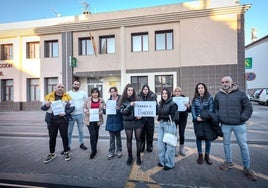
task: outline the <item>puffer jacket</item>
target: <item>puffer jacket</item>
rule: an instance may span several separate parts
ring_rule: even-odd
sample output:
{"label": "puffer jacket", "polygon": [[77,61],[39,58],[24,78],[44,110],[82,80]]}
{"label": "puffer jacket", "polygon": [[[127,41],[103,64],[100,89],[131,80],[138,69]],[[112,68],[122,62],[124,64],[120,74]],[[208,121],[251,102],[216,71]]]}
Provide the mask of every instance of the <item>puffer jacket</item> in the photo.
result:
{"label": "puffer jacket", "polygon": [[169,114],[171,117],[173,121],[173,119],[175,114],[178,108],[177,104],[171,99],[173,98],[170,98],[166,100],[164,104],[160,104],[159,103],[157,112],[158,116],[157,120],[159,121],[163,120],[161,121],[168,121],[169,119]]}
{"label": "puffer jacket", "polygon": [[251,116],[253,111],[252,105],[245,92],[239,90],[237,86],[233,84],[233,85],[230,91],[226,92],[221,89],[221,91],[215,95],[215,110],[220,122],[229,125],[241,125],[245,123]]}
{"label": "puffer jacket", "polygon": [[201,97],[199,97],[193,100],[192,104],[191,109],[193,120],[194,122],[197,121],[197,117],[201,114],[202,110],[205,109],[209,110],[210,112],[214,112],[214,104],[213,97],[211,96],[209,96],[207,100],[203,100],[202,102]]}
{"label": "puffer jacket", "polygon": [[134,121],[138,120],[134,115],[134,106],[131,106],[130,103],[135,100],[134,99],[133,97],[129,97],[125,99],[119,108],[120,112],[123,116],[123,120],[126,121]]}

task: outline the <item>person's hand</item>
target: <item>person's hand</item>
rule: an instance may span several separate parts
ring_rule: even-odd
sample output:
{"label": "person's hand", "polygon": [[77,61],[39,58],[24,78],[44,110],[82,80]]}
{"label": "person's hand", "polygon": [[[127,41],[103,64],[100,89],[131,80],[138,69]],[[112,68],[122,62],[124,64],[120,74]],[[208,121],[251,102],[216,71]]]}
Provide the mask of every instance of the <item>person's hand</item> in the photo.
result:
{"label": "person's hand", "polygon": [[129,104],[132,106],[136,105],[135,104],[135,102],[133,101]]}
{"label": "person's hand", "polygon": [[46,102],[46,107],[50,107],[51,102],[49,101]]}
{"label": "person's hand", "polygon": [[204,121],[199,115],[197,118],[197,121]]}
{"label": "person's hand", "polygon": [[59,116],[63,117],[64,115],[65,117],[65,113],[60,113]]}
{"label": "person's hand", "polygon": [[143,118],[140,116],[135,117],[138,119],[139,119]]}

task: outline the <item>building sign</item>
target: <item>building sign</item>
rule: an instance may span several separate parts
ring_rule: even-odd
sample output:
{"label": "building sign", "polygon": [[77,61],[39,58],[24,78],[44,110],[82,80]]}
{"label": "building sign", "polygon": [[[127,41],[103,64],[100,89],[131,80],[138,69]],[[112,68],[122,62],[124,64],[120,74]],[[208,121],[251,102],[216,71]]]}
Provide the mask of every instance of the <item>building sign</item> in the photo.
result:
{"label": "building sign", "polygon": [[253,72],[247,72],[246,75],[246,80],[248,81],[252,81],[256,79],[256,74]]}
{"label": "building sign", "polygon": [[0,68],[13,68],[13,65],[9,63],[2,63],[4,64],[0,64]]}
{"label": "building sign", "polygon": [[70,56],[69,59],[70,66],[75,67],[77,67],[77,58],[73,57]]}
{"label": "building sign", "polygon": [[245,69],[252,69],[252,58],[246,58],[245,61]]}

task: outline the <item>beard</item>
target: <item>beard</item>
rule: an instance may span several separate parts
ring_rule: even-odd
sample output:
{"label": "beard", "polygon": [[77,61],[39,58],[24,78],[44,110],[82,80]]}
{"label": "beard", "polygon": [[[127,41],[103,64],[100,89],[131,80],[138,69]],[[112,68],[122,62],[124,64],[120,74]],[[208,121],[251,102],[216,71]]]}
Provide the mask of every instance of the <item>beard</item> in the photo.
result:
{"label": "beard", "polygon": [[222,89],[224,90],[228,90],[232,87],[230,86],[222,86]]}
{"label": "beard", "polygon": [[76,86],[72,88],[75,90],[78,91],[79,89],[80,88]]}

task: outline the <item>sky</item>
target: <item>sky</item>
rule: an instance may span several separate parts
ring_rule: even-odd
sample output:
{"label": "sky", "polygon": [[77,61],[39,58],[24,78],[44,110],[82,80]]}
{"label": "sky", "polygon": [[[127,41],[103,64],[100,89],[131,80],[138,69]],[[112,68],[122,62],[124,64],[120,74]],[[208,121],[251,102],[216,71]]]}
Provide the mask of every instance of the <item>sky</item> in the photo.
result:
{"label": "sky", "polygon": [[[83,5],[82,3],[86,0],[1,0],[0,24],[13,22],[26,21],[50,18],[54,18],[60,15],[63,17],[68,16],[80,15],[83,10]],[[255,28],[257,32],[257,38],[259,39],[267,35],[268,35],[268,0],[240,0],[240,4],[252,4],[251,8],[246,12],[245,17],[245,45],[249,44],[251,41],[251,29]],[[89,9],[91,13],[99,13],[111,11],[122,10],[154,6],[178,3],[194,1],[196,0],[88,0],[86,1],[89,5]],[[223,1],[225,0],[218,0]]]}

